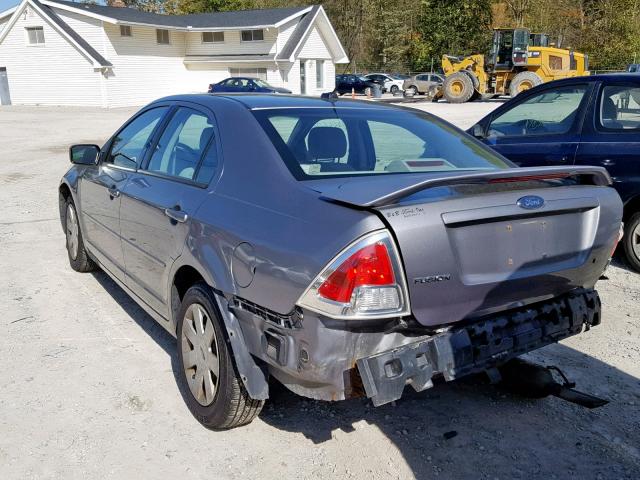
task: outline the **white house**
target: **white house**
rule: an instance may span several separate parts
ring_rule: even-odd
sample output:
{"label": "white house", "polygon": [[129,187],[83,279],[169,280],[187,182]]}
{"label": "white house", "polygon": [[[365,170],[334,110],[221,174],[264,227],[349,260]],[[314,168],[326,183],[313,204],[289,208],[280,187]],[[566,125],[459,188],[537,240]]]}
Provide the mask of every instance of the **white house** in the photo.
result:
{"label": "white house", "polygon": [[206,91],[208,85],[230,76],[250,76],[262,78],[272,85],[288,88],[295,93],[314,95],[333,90],[335,79],[335,64],[348,62],[346,54],[323,8],[319,6],[182,15],[165,15],[142,12],[134,9],[103,6],[56,0],[23,0],[19,5],[0,14],[0,101],[13,104],[80,105],[110,107],[141,105],[164,95]]}

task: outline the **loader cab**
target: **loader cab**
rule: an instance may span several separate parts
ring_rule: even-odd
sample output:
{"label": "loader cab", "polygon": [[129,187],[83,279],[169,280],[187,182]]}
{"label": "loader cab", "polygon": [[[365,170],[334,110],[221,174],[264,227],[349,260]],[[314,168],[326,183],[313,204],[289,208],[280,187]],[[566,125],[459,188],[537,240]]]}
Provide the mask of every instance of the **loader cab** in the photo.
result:
{"label": "loader cab", "polygon": [[549,47],[550,43],[549,35],[545,34],[537,33],[531,33],[529,37],[529,46],[534,47]]}
{"label": "loader cab", "polygon": [[528,48],[530,40],[530,32],[525,29],[496,29],[494,33],[491,50],[488,63],[493,71],[509,71],[518,66],[523,66],[527,64]]}

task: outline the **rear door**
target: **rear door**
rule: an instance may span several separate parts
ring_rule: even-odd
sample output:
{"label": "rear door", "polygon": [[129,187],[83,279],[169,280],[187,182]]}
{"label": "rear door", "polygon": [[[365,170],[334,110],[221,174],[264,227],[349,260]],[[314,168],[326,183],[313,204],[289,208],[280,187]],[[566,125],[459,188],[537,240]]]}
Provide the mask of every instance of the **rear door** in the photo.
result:
{"label": "rear door", "polygon": [[488,123],[483,141],[519,166],[544,166],[573,164],[579,143],[582,123],[592,90],[592,83],[577,83],[568,85],[551,86],[513,100],[495,112]]}
{"label": "rear door", "polygon": [[608,170],[614,181],[614,185],[624,201],[640,194],[640,82],[624,81],[608,81],[600,84],[583,129],[583,137],[578,150],[576,160],[578,164],[603,166]]}
{"label": "rear door", "polygon": [[204,199],[209,182],[217,170],[219,153],[214,117],[210,111],[187,103],[180,103],[173,107],[163,126],[157,133],[152,147],[141,169],[133,174],[122,192],[121,226],[126,273],[132,289],[155,310],[166,316],[170,299],[168,289],[168,276],[172,263],[181,253],[189,231],[190,219]]}
{"label": "rear door", "polygon": [[119,215],[121,203],[121,192],[135,170],[140,165],[149,146],[154,132],[167,112],[168,107],[153,107],[140,113],[122,128],[105,147],[97,166],[86,169],[80,183],[80,202],[83,225],[83,233],[91,251],[105,268],[120,279],[124,279],[124,258],[121,244]]}

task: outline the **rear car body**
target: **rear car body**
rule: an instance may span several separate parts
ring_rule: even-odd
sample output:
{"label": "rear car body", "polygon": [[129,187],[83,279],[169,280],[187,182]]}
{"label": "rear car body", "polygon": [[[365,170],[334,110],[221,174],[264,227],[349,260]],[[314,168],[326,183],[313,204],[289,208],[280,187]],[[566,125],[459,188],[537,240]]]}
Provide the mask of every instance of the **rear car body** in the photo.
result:
{"label": "rear car body", "polygon": [[[594,288],[619,238],[621,203],[604,169],[595,167],[519,169],[446,122],[420,112],[360,102],[259,95],[196,95],[165,98],[146,107],[101,149],[98,162],[74,166],[63,179],[60,193],[74,196],[88,253],[169,331],[175,334],[176,315],[190,279],[202,278],[215,297],[244,387],[253,399],[268,397],[267,375],[272,375],[294,392],[316,399],[337,400],[365,394],[377,405],[398,399],[407,383],[419,390],[432,386],[432,378],[441,375],[448,380],[490,368],[516,356],[600,324],[600,304]],[[165,158],[155,153],[181,115],[193,120],[180,148]],[[140,124],[134,145],[138,153],[132,164],[122,163],[112,147],[137,120]]]}
{"label": "rear car body", "polygon": [[366,78],[381,86],[384,92],[396,93],[396,92],[404,90],[403,89],[405,79],[385,74],[379,73],[373,73],[365,75],[365,79]]}
{"label": "rear car body", "polygon": [[518,165],[523,167],[546,166],[596,165],[606,168],[613,180],[613,185],[620,195],[624,204],[624,221],[627,226],[625,250],[632,265],[640,271],[640,227],[636,220],[640,214],[640,76],[629,74],[610,74],[575,78],[551,82],[521,94],[498,108],[468,131],[492,148]]}

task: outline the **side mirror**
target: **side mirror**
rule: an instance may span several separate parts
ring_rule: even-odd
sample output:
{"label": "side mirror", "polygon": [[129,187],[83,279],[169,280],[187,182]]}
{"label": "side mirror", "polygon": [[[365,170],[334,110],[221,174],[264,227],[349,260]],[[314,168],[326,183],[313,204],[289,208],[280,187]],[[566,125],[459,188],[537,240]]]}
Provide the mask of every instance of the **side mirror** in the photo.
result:
{"label": "side mirror", "polygon": [[71,163],[79,165],[93,165],[97,163],[97,159],[100,152],[100,147],[96,145],[90,144],[78,144],[70,147],[69,151],[69,155]]}
{"label": "side mirror", "polygon": [[471,129],[471,134],[476,138],[481,139],[485,138],[484,128],[479,124],[475,124]]}

